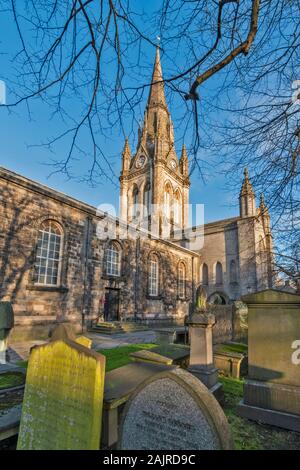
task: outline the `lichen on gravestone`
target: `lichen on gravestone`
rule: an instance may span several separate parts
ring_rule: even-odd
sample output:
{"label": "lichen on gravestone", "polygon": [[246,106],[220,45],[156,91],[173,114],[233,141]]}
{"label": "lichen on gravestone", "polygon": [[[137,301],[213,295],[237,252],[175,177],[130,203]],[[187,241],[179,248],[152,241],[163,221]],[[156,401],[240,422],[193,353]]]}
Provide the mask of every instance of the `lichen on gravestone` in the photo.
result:
{"label": "lichen on gravestone", "polygon": [[[28,366],[17,449],[32,450],[88,450],[99,449],[100,445],[103,398],[104,389],[105,357],[77,343],[66,338],[52,341],[48,344],[35,347],[31,350]],[[54,333],[54,339],[58,336]]]}

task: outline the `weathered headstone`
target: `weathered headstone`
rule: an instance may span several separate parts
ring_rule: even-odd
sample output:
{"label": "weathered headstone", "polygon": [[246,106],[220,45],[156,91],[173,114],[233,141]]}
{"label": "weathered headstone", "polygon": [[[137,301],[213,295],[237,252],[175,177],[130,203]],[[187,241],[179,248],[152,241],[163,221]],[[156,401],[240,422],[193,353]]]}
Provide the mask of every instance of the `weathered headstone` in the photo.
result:
{"label": "weathered headstone", "polygon": [[[104,385],[105,357],[92,351],[66,337],[65,339],[56,339],[48,344],[32,348],[28,365],[20,428],[17,448],[21,450],[88,450],[99,449],[100,443]],[[61,330],[51,336],[55,338],[60,337]]]}
{"label": "weathered headstone", "polygon": [[91,349],[92,345],[92,340],[89,338],[82,335],[76,338],[76,342],[89,349]]}
{"label": "weathered headstone", "polygon": [[215,396],[221,401],[223,398],[222,384],[218,382],[218,370],[214,365],[213,352],[212,329],[215,323],[215,319],[214,315],[202,310],[196,310],[189,322],[190,350],[190,361],[188,370],[206,385]]}
{"label": "weathered headstone", "polygon": [[131,353],[130,355],[135,361],[150,362],[157,363],[161,363],[169,365],[179,365],[180,367],[187,368],[189,364],[190,352],[190,348],[187,346],[172,344],[162,344],[156,347],[146,350],[142,350]]}
{"label": "weathered headstone", "polygon": [[247,418],[282,427],[300,432],[300,296],[286,292],[269,289],[261,292],[244,296],[242,300],[248,304],[248,377],[244,389],[244,399],[238,408],[239,414]]}
{"label": "weathered headstone", "polygon": [[10,332],[14,325],[14,315],[12,306],[10,302],[0,302],[0,364],[5,364],[7,360],[6,353],[7,355],[8,337]]}
{"label": "weathered headstone", "polygon": [[223,411],[218,402],[204,385],[191,374],[180,368],[158,374],[143,383],[135,392],[126,405],[123,415],[120,433],[119,448],[123,450],[206,450],[229,449],[233,447],[228,423]]}

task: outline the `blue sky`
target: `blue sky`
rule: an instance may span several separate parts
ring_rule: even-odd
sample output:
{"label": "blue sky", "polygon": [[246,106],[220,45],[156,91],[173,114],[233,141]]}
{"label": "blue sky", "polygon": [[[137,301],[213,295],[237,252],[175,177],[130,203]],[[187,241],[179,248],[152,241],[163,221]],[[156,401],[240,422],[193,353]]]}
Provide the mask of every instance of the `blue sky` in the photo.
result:
{"label": "blue sky", "polygon": [[[31,119],[23,105],[8,112],[6,108],[0,107],[0,165],[34,180],[38,181],[62,192],[95,206],[105,203],[118,205],[119,189],[106,180],[96,186],[92,187],[86,183],[66,179],[63,174],[55,174],[49,177],[52,170],[48,163],[54,158],[61,158],[69,151],[66,142],[61,142],[56,148],[54,153],[38,144],[55,134],[60,128],[60,123],[58,119],[51,119],[51,113],[46,104],[39,102],[33,104]],[[207,173],[207,180],[205,185],[196,171],[192,176],[191,180],[190,203],[201,203],[205,204],[205,221],[208,222],[238,215],[238,194],[230,194],[226,188],[227,179],[214,167]],[[0,31],[1,51],[8,53],[0,56],[0,80],[13,74],[11,59],[18,46],[15,27],[12,21],[6,21],[1,26]],[[108,138],[100,137],[102,147],[105,153],[113,163],[114,172],[118,175],[120,170],[121,156],[124,140],[117,129],[112,129]],[[176,123],[177,106],[169,103],[169,108],[175,124],[175,137],[181,132]],[[154,62],[155,51],[150,46],[147,50],[147,59],[149,64]],[[81,158],[76,164],[77,172],[84,172],[86,164],[85,159]],[[7,99],[8,104],[12,99],[8,90]],[[178,142],[177,152],[180,156],[180,146]],[[200,156],[204,160],[209,157],[204,154]],[[162,65],[164,70],[164,56],[162,56]],[[152,73],[149,68],[149,80]],[[133,136],[130,143],[133,144]],[[190,142],[186,142],[187,148]],[[140,117],[142,119],[142,108]]]}

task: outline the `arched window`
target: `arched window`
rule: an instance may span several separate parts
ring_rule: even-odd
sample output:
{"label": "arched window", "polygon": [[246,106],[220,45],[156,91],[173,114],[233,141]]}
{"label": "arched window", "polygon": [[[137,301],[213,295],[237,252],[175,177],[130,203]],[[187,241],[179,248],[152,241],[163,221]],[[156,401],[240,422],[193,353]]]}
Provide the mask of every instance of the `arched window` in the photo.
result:
{"label": "arched window", "polygon": [[217,285],[221,285],[223,282],[223,275],[222,264],[219,262],[217,262],[216,265],[216,283]]}
{"label": "arched window", "polygon": [[132,202],[132,218],[135,219],[137,218],[138,214],[138,199],[139,191],[137,186],[136,185],[133,189]]}
{"label": "arched window", "polygon": [[150,296],[156,296],[158,295],[159,283],[159,263],[157,255],[153,254],[150,257],[149,262],[149,266],[148,277],[149,275],[148,282],[148,292]]}
{"label": "arched window", "polygon": [[202,268],[202,284],[206,286],[208,285],[208,267],[206,263],[203,263]]}
{"label": "arched window", "polygon": [[165,211],[165,215],[169,220],[171,217],[171,197],[172,189],[170,184],[168,182],[165,187],[164,199]]}
{"label": "arched window", "polygon": [[178,225],[182,224],[181,223],[181,197],[180,192],[178,189],[175,193],[174,200],[174,223]]}
{"label": "arched window", "polygon": [[237,273],[236,264],[235,260],[231,260],[230,265],[230,282],[232,283],[236,283],[237,281]]}
{"label": "arched window", "polygon": [[41,225],[38,232],[35,266],[35,283],[38,284],[56,286],[60,284],[60,278],[62,251],[62,242],[63,236],[61,227],[53,220],[46,220]]}
{"label": "arched window", "polygon": [[148,181],[145,186],[144,193],[144,198],[143,202],[144,208],[144,217],[146,217],[150,215],[151,213],[151,186],[149,181]]}
{"label": "arched window", "polygon": [[106,253],[106,274],[110,276],[120,276],[121,270],[121,251],[120,246],[116,243],[115,242],[111,242],[107,248]]}
{"label": "arched window", "polygon": [[186,293],[186,270],[185,266],[183,262],[180,262],[178,266],[178,297],[180,298],[184,298]]}

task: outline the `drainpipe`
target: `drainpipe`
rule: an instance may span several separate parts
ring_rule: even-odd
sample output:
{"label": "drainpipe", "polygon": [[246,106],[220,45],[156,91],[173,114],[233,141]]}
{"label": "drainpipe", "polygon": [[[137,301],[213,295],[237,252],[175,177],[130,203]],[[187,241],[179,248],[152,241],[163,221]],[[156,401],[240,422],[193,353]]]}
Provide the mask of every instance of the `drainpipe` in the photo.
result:
{"label": "drainpipe", "polygon": [[81,323],[82,332],[83,334],[85,322],[86,307],[87,293],[87,283],[88,261],[89,248],[90,240],[90,226],[91,218],[87,216],[86,221],[85,243],[84,250],[84,263],[83,284],[83,288],[82,309],[82,325]]}
{"label": "drainpipe", "polygon": [[134,296],[134,302],[135,306],[134,315],[134,321],[138,320],[137,319],[138,298],[139,286],[139,267],[140,247],[140,237],[138,237],[136,241],[136,252],[135,254],[136,258],[135,263],[136,261],[136,267],[135,278],[134,285],[135,283]]}

